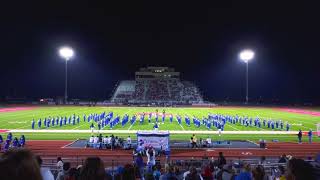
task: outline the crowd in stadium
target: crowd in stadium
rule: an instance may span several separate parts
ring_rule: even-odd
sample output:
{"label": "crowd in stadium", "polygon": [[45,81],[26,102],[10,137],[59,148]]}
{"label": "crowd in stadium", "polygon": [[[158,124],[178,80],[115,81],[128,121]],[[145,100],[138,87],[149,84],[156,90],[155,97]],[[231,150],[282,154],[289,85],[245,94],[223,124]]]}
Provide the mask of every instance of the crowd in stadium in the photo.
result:
{"label": "crowd in stadium", "polygon": [[[127,101],[134,102],[141,102],[139,101],[148,102],[158,102],[169,101],[178,103],[189,102],[196,102],[198,103],[202,101],[202,98],[197,87],[193,83],[186,81],[182,81],[175,79],[140,79],[135,81],[135,85],[132,85],[132,83],[126,82],[121,83],[119,86],[121,86],[117,92],[116,90],[114,97],[112,101],[115,102],[123,102]],[[123,90],[128,89],[125,86],[134,86],[134,88],[128,88],[130,89],[134,89],[132,96],[126,91]]]}
{"label": "crowd in stadium", "polygon": [[155,180],[210,180],[214,179],[229,180],[255,180],[276,179],[315,180],[319,179],[320,158],[320,154],[311,162],[284,155],[279,159],[279,163],[274,167],[270,169],[264,157],[257,163],[253,164],[239,161],[235,162],[228,160],[224,157],[221,151],[217,159],[209,159],[206,157],[201,161],[189,161],[187,168],[182,166],[180,161],[173,161],[162,165],[155,161],[155,157],[152,149],[147,150],[147,160],[146,162],[140,153],[136,155],[133,163],[129,163],[111,169],[104,166],[104,162],[98,157],[88,157],[83,164],[76,167],[72,167],[71,163],[65,161],[58,156],[56,166],[49,168],[41,165],[43,162],[40,156],[36,156],[27,149],[22,148],[8,151],[3,154],[0,159],[0,171],[1,179],[6,180],[8,179],[13,180],[23,179],[46,180],[98,180],[115,179],[132,180],[136,179]]}

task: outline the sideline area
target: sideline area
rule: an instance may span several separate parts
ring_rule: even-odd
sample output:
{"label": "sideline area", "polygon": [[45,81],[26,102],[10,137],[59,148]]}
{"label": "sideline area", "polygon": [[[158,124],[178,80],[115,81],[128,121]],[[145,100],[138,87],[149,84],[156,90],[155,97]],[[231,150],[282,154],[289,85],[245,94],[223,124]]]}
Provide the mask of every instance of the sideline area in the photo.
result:
{"label": "sideline area", "polygon": [[[136,130],[86,130],[45,130],[47,129],[42,130],[22,129],[15,129],[11,130],[5,130],[5,132],[18,133],[107,133],[128,134],[133,134],[139,132]],[[243,134],[264,135],[285,135],[283,134],[290,135],[299,133],[296,131],[222,131],[221,134]],[[175,131],[169,130],[170,134],[219,134],[219,131]],[[145,131],[147,130],[142,130]]]}

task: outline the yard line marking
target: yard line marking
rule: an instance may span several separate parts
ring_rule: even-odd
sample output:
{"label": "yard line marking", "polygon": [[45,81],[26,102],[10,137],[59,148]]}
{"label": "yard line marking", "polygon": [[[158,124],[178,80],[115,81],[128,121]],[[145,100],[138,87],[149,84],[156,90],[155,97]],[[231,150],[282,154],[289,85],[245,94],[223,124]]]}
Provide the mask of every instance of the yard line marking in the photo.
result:
{"label": "yard line marking", "polygon": [[230,125],[226,123],[227,126],[229,126],[234,129],[238,131],[242,131],[241,130]]}

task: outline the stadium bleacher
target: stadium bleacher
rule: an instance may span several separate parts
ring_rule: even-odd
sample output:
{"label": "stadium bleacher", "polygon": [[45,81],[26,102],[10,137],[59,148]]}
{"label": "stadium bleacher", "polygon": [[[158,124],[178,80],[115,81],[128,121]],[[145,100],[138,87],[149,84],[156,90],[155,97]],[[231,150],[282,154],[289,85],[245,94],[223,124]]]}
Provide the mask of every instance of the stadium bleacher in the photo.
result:
{"label": "stadium bleacher", "polygon": [[116,103],[148,104],[155,103],[183,104],[196,104],[203,103],[203,99],[199,90],[197,86],[191,82],[187,81],[181,81],[179,77],[176,72],[172,69],[165,67],[150,67],[146,68],[142,68],[141,71],[136,73],[140,75],[138,77],[136,74],[136,79],[131,81],[121,81],[117,87],[116,90],[111,99],[111,102]]}

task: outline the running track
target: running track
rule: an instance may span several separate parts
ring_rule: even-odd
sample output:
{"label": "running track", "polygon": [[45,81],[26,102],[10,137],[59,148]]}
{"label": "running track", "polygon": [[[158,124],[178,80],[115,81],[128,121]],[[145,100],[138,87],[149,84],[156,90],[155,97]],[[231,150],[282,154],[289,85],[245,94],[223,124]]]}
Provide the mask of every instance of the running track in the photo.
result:
{"label": "running track", "polygon": [[[209,157],[217,157],[220,151],[224,152],[224,155],[229,159],[238,159],[240,158],[245,159],[264,156],[269,157],[278,157],[285,153],[286,155],[290,155],[301,158],[314,157],[320,152],[320,143],[311,143],[313,144],[305,143],[301,144],[293,143],[267,143],[267,149],[209,149],[211,150],[203,149],[176,149],[172,150],[171,155],[171,159],[180,159],[180,160],[196,158],[201,159],[205,154]],[[119,164],[132,163],[132,150],[117,150],[113,151],[109,150],[100,150],[89,148],[76,149],[68,148],[62,148],[67,145],[73,141],[49,141],[35,140],[33,141],[28,141],[27,148],[31,149],[34,153],[41,156],[45,159],[50,159],[53,161],[59,156],[64,158],[75,159],[82,161],[87,157],[92,156],[98,156],[105,161],[106,165],[110,165],[112,160]],[[164,156],[162,159],[164,160]]]}

